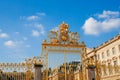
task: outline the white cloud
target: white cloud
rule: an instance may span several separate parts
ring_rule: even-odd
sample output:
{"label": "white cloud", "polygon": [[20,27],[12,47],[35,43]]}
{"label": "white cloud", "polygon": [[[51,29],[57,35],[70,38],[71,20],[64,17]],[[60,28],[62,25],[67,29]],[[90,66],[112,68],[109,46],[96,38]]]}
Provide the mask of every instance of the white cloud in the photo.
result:
{"label": "white cloud", "polygon": [[23,37],[23,39],[25,42],[28,38],[27,37]]}
{"label": "white cloud", "polygon": [[32,28],[32,36],[38,36],[46,34],[45,33],[44,26],[42,24],[38,23],[32,23],[28,24],[25,24],[26,28],[27,26]]}
{"label": "white cloud", "polygon": [[27,16],[29,17],[24,16],[20,16],[20,20],[21,19],[29,21],[32,21],[40,19],[40,17],[35,15],[31,15],[33,16]]}
{"label": "white cloud", "polygon": [[39,19],[39,17],[34,15],[27,17],[27,20],[32,21],[30,20],[35,20]]}
{"label": "white cloud", "polygon": [[6,33],[0,33],[0,38],[8,38],[10,36]]}
{"label": "white cloud", "polygon": [[59,27],[56,27],[50,30],[54,31],[58,31],[59,29]]}
{"label": "white cloud", "polygon": [[46,15],[45,13],[37,13],[37,15],[43,16],[47,16]]}
{"label": "white cloud", "polygon": [[[117,12],[109,11],[103,11],[103,14],[99,14],[98,16],[98,20],[92,17],[91,17],[87,19],[82,27],[85,33],[85,34],[94,35],[98,35],[103,32],[107,32],[112,30],[115,29],[120,28],[120,23],[119,12],[115,11]],[[104,18],[102,21],[101,18]]]}
{"label": "white cloud", "polygon": [[115,18],[117,19],[112,19],[106,20],[101,23],[102,25],[102,30],[109,31],[113,29],[118,28],[120,27],[120,18]]}
{"label": "white cloud", "polygon": [[27,48],[32,47],[30,45],[26,45]]}
{"label": "white cloud", "polygon": [[20,16],[20,19],[23,20],[32,21],[41,19],[42,16],[46,16],[47,15],[43,12],[39,13],[39,12],[34,15],[26,16]]}
{"label": "white cloud", "polygon": [[85,33],[86,34],[97,35],[98,34],[100,29],[99,30],[100,26],[100,24],[101,23],[97,22],[98,21],[93,18],[91,17],[85,21],[85,23],[82,28],[84,29]]}
{"label": "white cloud", "polygon": [[19,34],[19,32],[15,32],[15,34]]}
{"label": "white cloud", "polygon": [[103,13],[102,14],[98,14],[98,18],[114,18],[119,17],[120,13],[120,12],[116,11],[103,11]]}
{"label": "white cloud", "polygon": [[4,43],[5,46],[10,47],[15,47],[16,46],[16,42],[15,42],[11,40],[7,41]]}
{"label": "white cloud", "polygon": [[2,29],[0,29],[0,32],[2,32]]}
{"label": "white cloud", "polygon": [[32,36],[38,37],[40,34],[38,33],[40,32],[36,30],[32,30]]}
{"label": "white cloud", "polygon": [[40,34],[44,34],[45,32],[44,28],[42,24],[34,24],[36,28],[37,27],[40,31]]}
{"label": "white cloud", "polygon": [[33,24],[24,24],[25,27],[29,27],[33,26]]}

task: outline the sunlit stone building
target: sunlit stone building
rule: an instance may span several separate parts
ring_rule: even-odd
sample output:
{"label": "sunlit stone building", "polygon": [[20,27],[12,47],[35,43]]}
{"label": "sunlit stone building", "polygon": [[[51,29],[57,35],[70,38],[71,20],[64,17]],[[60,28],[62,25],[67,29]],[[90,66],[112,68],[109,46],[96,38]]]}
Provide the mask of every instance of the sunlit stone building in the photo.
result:
{"label": "sunlit stone building", "polygon": [[[86,60],[91,58],[94,59],[95,64],[94,64],[96,67],[96,68],[101,67],[100,71],[102,72],[98,72],[98,70],[94,72],[97,74],[100,74],[99,78],[101,79],[99,80],[120,80],[120,34],[118,34],[118,35],[109,40],[105,42],[99,46],[93,49],[91,49],[87,50],[87,55],[86,53],[85,58]],[[85,73],[87,74],[88,77],[89,75],[89,73]],[[98,64],[95,63],[100,63]],[[104,66],[99,66],[102,65]],[[94,75],[96,76],[98,75]]]}

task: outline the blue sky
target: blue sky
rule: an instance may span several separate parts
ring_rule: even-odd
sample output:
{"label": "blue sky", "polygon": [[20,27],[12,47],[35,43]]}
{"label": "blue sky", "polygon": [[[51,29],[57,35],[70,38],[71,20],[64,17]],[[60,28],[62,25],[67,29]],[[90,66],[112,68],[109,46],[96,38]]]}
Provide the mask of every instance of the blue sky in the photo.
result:
{"label": "blue sky", "polygon": [[0,3],[0,54],[0,62],[11,62],[16,61],[14,62],[20,61],[27,57],[37,56],[40,55],[41,51],[41,43],[43,39],[47,39],[47,34],[51,29],[55,29],[60,24],[64,21],[65,22],[70,25],[70,31],[77,32],[79,33],[81,37],[80,40],[85,42],[88,48],[89,47],[95,47],[99,45],[108,40],[116,35],[120,32],[120,1],[118,0],[1,0]]}

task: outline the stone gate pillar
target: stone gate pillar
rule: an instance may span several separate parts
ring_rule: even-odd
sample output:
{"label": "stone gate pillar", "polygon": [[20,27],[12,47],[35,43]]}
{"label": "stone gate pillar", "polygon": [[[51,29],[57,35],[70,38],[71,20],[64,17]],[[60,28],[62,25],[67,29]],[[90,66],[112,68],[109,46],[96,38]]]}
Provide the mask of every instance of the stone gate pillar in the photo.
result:
{"label": "stone gate pillar", "polygon": [[35,71],[35,75],[34,80],[42,80],[42,73],[41,68],[44,66],[40,64],[34,64]]}

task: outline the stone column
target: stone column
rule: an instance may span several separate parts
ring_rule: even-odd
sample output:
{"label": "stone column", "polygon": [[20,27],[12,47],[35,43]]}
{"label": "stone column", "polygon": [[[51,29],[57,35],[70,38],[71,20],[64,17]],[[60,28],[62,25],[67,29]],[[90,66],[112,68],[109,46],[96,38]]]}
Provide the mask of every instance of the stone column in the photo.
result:
{"label": "stone column", "polygon": [[40,64],[34,64],[35,71],[35,75],[34,80],[42,80],[42,73],[41,68],[44,66]]}

